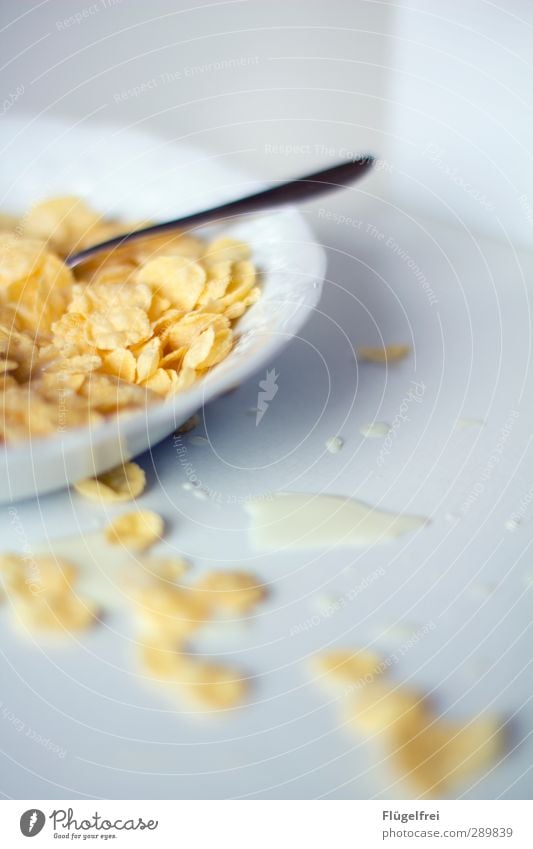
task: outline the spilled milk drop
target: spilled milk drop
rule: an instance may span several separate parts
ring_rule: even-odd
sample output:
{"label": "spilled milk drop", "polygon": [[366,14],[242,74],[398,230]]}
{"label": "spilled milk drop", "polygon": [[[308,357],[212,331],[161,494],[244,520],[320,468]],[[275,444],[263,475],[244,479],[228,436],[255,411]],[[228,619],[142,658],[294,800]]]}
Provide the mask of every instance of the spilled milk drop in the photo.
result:
{"label": "spilled milk drop", "polygon": [[340,496],[305,493],[290,493],[278,492],[268,498],[250,501],[245,506],[246,512],[251,516],[250,537],[253,546],[258,549],[269,550],[287,547],[301,549],[329,547],[357,547],[386,542],[423,526],[430,521],[424,517],[382,511],[360,501]]}
{"label": "spilled milk drop", "polygon": [[387,436],[390,433],[391,429],[390,425],[384,422],[372,422],[360,427],[360,433],[367,438],[379,438]]}

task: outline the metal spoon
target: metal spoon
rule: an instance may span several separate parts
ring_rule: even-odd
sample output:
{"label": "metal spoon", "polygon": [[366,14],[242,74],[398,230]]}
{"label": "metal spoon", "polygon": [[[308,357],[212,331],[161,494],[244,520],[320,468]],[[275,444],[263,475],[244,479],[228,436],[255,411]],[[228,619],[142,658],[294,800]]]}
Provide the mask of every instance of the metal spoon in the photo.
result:
{"label": "metal spoon", "polygon": [[99,254],[127,245],[132,242],[151,238],[175,230],[179,231],[225,219],[310,200],[337,189],[360,178],[370,169],[374,161],[373,156],[363,156],[358,158],[312,174],[267,189],[255,194],[206,210],[123,234],[73,254],[64,261],[72,269]]}

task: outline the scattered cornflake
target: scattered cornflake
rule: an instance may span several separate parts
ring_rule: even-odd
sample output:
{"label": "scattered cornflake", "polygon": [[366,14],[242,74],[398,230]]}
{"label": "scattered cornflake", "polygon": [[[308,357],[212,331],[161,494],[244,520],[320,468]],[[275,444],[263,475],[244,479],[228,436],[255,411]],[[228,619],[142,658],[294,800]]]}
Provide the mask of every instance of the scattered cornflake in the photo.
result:
{"label": "scattered cornflake", "polygon": [[164,531],[164,523],[162,517],[153,511],[143,510],[123,514],[117,518],[106,528],[105,535],[108,542],[115,545],[119,545],[136,550],[143,550],[161,539]]}
{"label": "scattered cornflake", "polygon": [[172,581],[183,576],[190,568],[190,563],[182,557],[176,556],[169,556],[165,557],[157,557],[145,558],[142,565],[149,574],[163,579],[168,581]]}
{"label": "scattered cornflake", "polygon": [[137,645],[138,657],[142,666],[152,677],[164,681],[178,681],[183,662],[183,654],[179,643],[172,643],[148,635],[140,638]]}
{"label": "scattered cornflake", "polygon": [[360,346],[356,349],[357,357],[363,361],[382,364],[390,364],[398,362],[406,358],[409,354],[411,350],[410,346],[406,344],[396,344],[383,347],[364,346]]}
{"label": "scattered cornflake", "polygon": [[344,445],[344,441],[340,436],[335,436],[327,439],[325,444],[326,448],[329,453],[334,454],[339,453],[342,449]]}
{"label": "scattered cornflake", "polygon": [[120,502],[132,500],[140,495],[144,490],[146,483],[146,477],[143,469],[134,462],[128,462],[121,466],[91,478],[83,480],[75,484],[74,488],[78,493],[91,500],[105,502]]}
{"label": "scattered cornflake", "polygon": [[[0,555],[0,573],[6,596],[20,621],[33,631],[61,633],[84,630],[98,621],[100,610],[112,611],[127,599],[137,630],[135,655],[146,675],[174,692],[176,696],[204,709],[223,711],[238,707],[246,698],[251,683],[244,673],[220,661],[197,656],[189,643],[199,632],[204,640],[206,633],[231,620],[218,614],[230,612],[232,624],[241,622],[240,617],[255,608],[266,596],[266,589],[255,576],[239,570],[206,572],[199,580],[191,581],[188,574],[191,565],[180,555],[134,557],[125,549],[121,551],[110,549],[107,542],[124,544],[131,548],[145,545],[147,536],[153,541],[162,531],[162,519],[155,514],[146,511],[121,515],[107,530],[79,537],[67,537],[52,544],[58,555],[36,553],[30,558],[26,555]],[[111,582],[121,591],[109,593],[94,578],[93,564],[95,560],[111,572],[115,568],[115,581]],[[78,589],[90,588],[91,599]],[[123,480],[120,475],[119,491]]]}
{"label": "scattered cornflake", "polygon": [[189,432],[196,428],[200,424],[200,420],[199,415],[195,414],[189,418],[176,430],[176,434],[184,434]]}
{"label": "scattered cornflake", "polygon": [[442,720],[432,711],[425,700],[415,693],[385,688],[363,689],[361,713],[353,718],[364,726],[368,722],[372,730],[383,736],[396,771],[410,783],[420,797],[439,798],[450,793],[457,784],[480,772],[486,771],[498,761],[504,750],[502,724],[491,717],[479,716],[463,724]]}
{"label": "scattered cornflake", "polygon": [[98,609],[92,600],[83,596],[75,586],[78,579],[77,569],[68,561],[44,556],[35,556],[30,559],[26,556],[12,554],[0,556],[0,570],[3,574],[7,594],[20,621],[27,627],[48,632],[81,631],[95,624],[98,616]]}
{"label": "scattered cornflake", "polygon": [[249,573],[240,571],[212,571],[205,574],[196,584],[196,588],[206,599],[209,604],[216,608],[229,610],[238,613],[244,613],[250,611],[266,597],[266,589],[264,585],[259,583],[256,577]]}
{"label": "scattered cornflake", "polygon": [[136,605],[135,611],[143,626],[143,633],[151,633],[158,636],[162,639],[181,640],[200,628],[210,617],[210,607],[207,600],[193,588],[174,585],[159,577],[148,580],[148,573],[144,573],[145,580],[141,585],[132,587],[131,595]]}
{"label": "scattered cornflake", "polygon": [[315,660],[315,668],[320,676],[344,685],[345,704],[349,721],[356,732],[379,739],[384,746],[390,762],[395,772],[410,785],[416,798],[441,798],[450,793],[459,782],[488,769],[498,761],[504,750],[504,734],[501,722],[490,716],[479,716],[463,724],[441,719],[435,712],[427,698],[415,690],[386,682],[385,673],[391,664],[366,651],[353,653],[339,651],[319,655]]}
{"label": "scattered cornflake", "polygon": [[353,652],[338,650],[313,657],[314,666],[318,675],[327,677],[335,684],[359,684],[369,676],[373,677],[380,672],[381,659],[374,653],[364,650]]}
{"label": "scattered cornflake", "polygon": [[366,438],[381,438],[387,436],[391,431],[390,425],[384,422],[371,422],[360,427],[360,433]]}
{"label": "scattered cornflake", "polygon": [[208,709],[223,710],[233,708],[242,703],[248,693],[248,683],[245,677],[233,668],[217,663],[190,658],[180,665],[178,685],[184,694],[190,698],[192,702]]}
{"label": "scattered cornflake", "polygon": [[235,707],[243,701],[248,691],[249,683],[245,676],[224,664],[196,657],[186,642],[200,630],[204,632],[219,611],[231,612],[237,616],[249,611],[265,598],[266,590],[255,577],[245,572],[220,570],[208,572],[197,582],[187,586],[172,583],[175,577],[180,577],[188,565],[179,558],[151,558],[144,561],[144,572],[141,581],[129,589],[134,602],[134,610],[140,626],[140,637],[138,643],[139,657],[144,668],[151,676],[176,687],[179,693],[202,707],[221,710]]}

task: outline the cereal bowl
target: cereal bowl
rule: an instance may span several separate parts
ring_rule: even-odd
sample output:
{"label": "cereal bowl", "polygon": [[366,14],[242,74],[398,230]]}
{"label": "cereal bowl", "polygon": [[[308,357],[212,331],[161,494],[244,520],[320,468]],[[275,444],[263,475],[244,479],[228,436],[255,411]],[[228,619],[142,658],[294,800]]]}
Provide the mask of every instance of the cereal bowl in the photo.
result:
{"label": "cereal bowl", "polygon": [[[221,233],[248,243],[261,276],[261,297],[236,324],[236,341],[229,355],[187,390],[134,412],[123,413],[93,425],[64,429],[59,428],[49,435],[4,445],[0,466],[4,482],[0,495],[2,503],[39,495],[64,487],[80,479],[98,474],[133,457],[167,436],[203,405],[233,388],[265,365],[296,334],[319,301],[326,257],[300,213],[292,207],[274,214],[237,219],[216,228],[204,228],[200,234],[212,238]],[[13,118],[5,116],[0,136],[3,158],[11,166],[0,175],[2,210],[20,214],[39,198],[56,195],[78,195],[108,217],[162,220],[211,206],[260,189],[263,184],[230,165],[223,159],[180,143],[170,142],[139,129],[76,125],[30,116]]]}

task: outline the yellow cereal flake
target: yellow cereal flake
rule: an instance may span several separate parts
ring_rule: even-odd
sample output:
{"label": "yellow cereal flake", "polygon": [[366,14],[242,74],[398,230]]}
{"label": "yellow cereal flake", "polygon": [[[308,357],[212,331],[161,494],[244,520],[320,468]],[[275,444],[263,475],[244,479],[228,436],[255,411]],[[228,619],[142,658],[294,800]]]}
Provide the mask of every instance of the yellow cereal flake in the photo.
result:
{"label": "yellow cereal flake", "polygon": [[223,297],[231,281],[232,264],[230,260],[224,260],[226,261],[216,262],[208,266],[206,284],[199,299],[200,304],[204,304]]}
{"label": "yellow cereal flake", "polygon": [[196,428],[200,424],[200,420],[199,415],[195,414],[189,418],[176,430],[176,434],[184,434],[189,432]]}
{"label": "yellow cereal flake", "polygon": [[148,240],[145,242],[138,242],[132,245],[132,253],[138,265],[144,265],[150,260],[160,257],[176,256],[187,257],[190,259],[199,259],[205,251],[205,244],[199,239],[190,235],[176,234],[172,233]]}
{"label": "yellow cereal flake", "polygon": [[410,346],[406,344],[395,344],[382,347],[360,346],[357,349],[357,357],[363,361],[381,364],[392,364],[400,361],[406,358],[409,354],[411,350]]}
{"label": "yellow cereal flake", "polygon": [[357,652],[341,651],[333,651],[319,655],[314,660],[314,665],[318,674],[336,683],[349,684],[362,684],[368,677],[373,678],[380,673],[380,658],[372,652],[362,650]]}
{"label": "yellow cereal flake", "polygon": [[414,728],[419,727],[428,715],[429,709],[425,699],[421,694],[403,686],[394,688],[382,681],[378,682],[371,680],[372,686],[367,686],[358,690],[357,699],[354,705],[349,708],[352,720],[366,733],[371,734],[380,733],[390,728],[400,717],[405,727],[409,725]]}
{"label": "yellow cereal flake", "polygon": [[178,644],[143,636],[138,647],[140,661],[145,670],[156,679],[175,685],[179,692],[195,705],[211,710],[225,710],[237,707],[245,700],[248,690],[248,682],[238,671],[226,665],[198,659],[183,652],[182,647]]}
{"label": "yellow cereal flake", "polygon": [[421,695],[399,688],[368,688],[361,694],[361,704],[353,718],[365,732],[381,734],[390,752],[391,764],[395,770],[409,781],[421,796],[439,797],[450,792],[457,783],[480,771],[487,769],[503,754],[503,742],[500,724],[492,717],[478,717],[464,724],[449,722],[438,717]]}
{"label": "yellow cereal flake", "polygon": [[137,365],[135,357],[129,349],[120,347],[103,354],[103,370],[107,373],[113,375],[121,380],[133,383],[135,380]]}
{"label": "yellow cereal flake", "polygon": [[190,564],[185,559],[178,556],[168,556],[166,557],[152,557],[143,561],[143,565],[148,574],[149,574],[167,581],[173,581],[185,575],[190,568]]}
{"label": "yellow cereal flake", "polygon": [[248,690],[248,683],[245,677],[236,670],[231,667],[216,663],[194,659],[190,659],[180,663],[178,683],[182,692],[194,702],[208,709],[216,709],[221,710],[234,708],[245,700]]}
{"label": "yellow cereal flake", "polygon": [[23,218],[23,235],[48,241],[52,247],[65,254],[77,247],[80,249],[98,239],[94,229],[100,224],[100,217],[80,199],[74,196],[65,196],[42,201],[33,205]]}
{"label": "yellow cereal flake", "polygon": [[209,603],[191,588],[172,585],[159,577],[147,583],[132,589],[132,596],[136,604],[136,614],[142,622],[144,632],[157,634],[161,637],[176,639],[184,638],[202,626],[210,616]]}
{"label": "yellow cereal flake", "polygon": [[119,545],[136,550],[144,550],[161,539],[164,529],[163,519],[153,511],[143,510],[123,514],[116,519],[107,527],[105,534],[107,541],[115,545]]}
{"label": "yellow cereal flake", "polygon": [[161,315],[153,322],[153,333],[158,336],[163,344],[167,341],[168,333],[169,329],[181,319],[185,315],[184,311],[173,308],[165,309]]}
{"label": "yellow cereal flake", "polygon": [[102,364],[101,358],[97,355],[85,354],[81,354],[62,359],[58,359],[47,365],[46,366],[46,371],[53,372],[62,372],[66,374],[82,374],[91,372],[100,368]]}
{"label": "yellow cereal flake", "polygon": [[145,558],[142,581],[134,585],[132,591],[136,618],[140,625],[140,636],[138,644],[139,658],[144,669],[151,676],[177,689],[181,695],[200,707],[212,710],[223,710],[235,707],[244,701],[248,691],[249,682],[244,675],[223,663],[202,659],[189,652],[187,642],[209,622],[218,609],[225,608],[237,614],[246,612],[265,597],[265,589],[253,576],[243,572],[210,572],[192,586],[177,585],[172,581],[183,576],[189,565],[179,557]]}
{"label": "yellow cereal flake", "polygon": [[172,394],[184,391],[194,384],[197,378],[197,372],[192,368],[182,368],[177,378],[173,383],[171,387],[170,394]]}
{"label": "yellow cereal flake", "polygon": [[0,359],[0,373],[4,374],[5,373],[17,369],[19,365],[17,361],[5,359]]}
{"label": "yellow cereal flake", "polygon": [[136,369],[136,377],[138,382],[142,382],[152,376],[158,368],[161,354],[161,343],[158,337],[154,337],[144,344],[136,354],[137,358]]}
{"label": "yellow cereal flake", "polygon": [[90,500],[104,502],[118,502],[131,500],[139,496],[144,490],[146,483],[146,477],[143,469],[134,462],[128,462],[123,465],[101,474],[93,478],[86,479],[76,483],[74,488],[77,492]]}
{"label": "yellow cereal flake", "polygon": [[15,441],[28,438],[35,435],[44,436],[72,427],[84,424],[94,424],[100,422],[100,417],[96,410],[90,407],[86,399],[80,398],[73,392],[66,392],[60,385],[55,389],[47,389],[44,379],[35,383],[32,387],[5,382],[3,387],[4,391],[0,393],[0,436],[6,441]]}
{"label": "yellow cereal flake", "polygon": [[36,602],[21,601],[16,608],[21,620],[27,627],[47,631],[82,631],[95,624],[98,614],[97,606],[92,601],[81,599],[72,592],[62,594],[56,597],[42,597]]}
{"label": "yellow cereal flake", "polygon": [[177,256],[164,256],[152,260],[141,267],[137,274],[138,281],[148,284],[158,295],[167,298],[174,307],[188,311],[194,308],[204,287],[206,278],[206,272],[200,264],[185,257]]}
{"label": "yellow cereal flake", "polygon": [[224,312],[225,317],[231,320],[235,320],[241,317],[246,311],[247,305],[244,301],[237,301],[226,308]]}
{"label": "yellow cereal flake", "polygon": [[233,262],[243,260],[248,260],[250,256],[250,249],[248,245],[240,241],[227,237],[222,237],[215,240],[209,244],[205,259],[209,265],[218,264],[225,261]]}
{"label": "yellow cereal flake", "polygon": [[229,321],[224,317],[216,313],[202,312],[196,312],[182,317],[168,327],[164,342],[174,350],[183,348],[188,349],[202,333],[211,327],[215,334],[223,330],[229,329]]}
{"label": "yellow cereal flake", "polygon": [[235,263],[232,267],[232,278],[224,296],[220,301],[221,305],[226,308],[244,299],[251,294],[255,286],[257,273],[254,266],[249,260],[243,260]]}
{"label": "yellow cereal flake", "polygon": [[232,612],[239,613],[248,612],[264,599],[266,595],[266,589],[263,584],[259,584],[256,577],[246,572],[238,571],[212,571],[207,573],[197,582],[196,588],[213,608],[225,609]]}
{"label": "yellow cereal flake", "polygon": [[97,607],[91,600],[82,596],[76,588],[77,571],[73,565],[63,560],[43,556],[33,557],[14,555],[3,555],[0,559],[0,568],[3,574],[7,593],[12,602],[16,616],[27,627],[50,632],[79,631],[84,630],[94,624],[98,616]]}
{"label": "yellow cereal flake", "polygon": [[169,353],[162,357],[159,364],[162,369],[170,369],[178,372],[182,366],[184,357],[187,352],[187,348],[183,347]]}
{"label": "yellow cereal flake", "polygon": [[[126,283],[131,286],[131,277],[136,268],[132,262],[108,260],[104,262],[90,278],[91,285],[95,285],[120,284],[123,288]],[[149,306],[151,304],[149,299]]]}
{"label": "yellow cereal flake", "polygon": [[149,377],[142,381],[142,385],[154,392],[162,395],[166,395],[170,392],[172,385],[172,379],[169,370],[163,368],[159,368]]}
{"label": "yellow cereal flake", "polygon": [[502,726],[494,717],[481,716],[464,723],[451,722],[438,716],[428,699],[423,694],[404,686],[395,686],[387,681],[384,672],[389,665],[371,653],[338,651],[317,657],[315,667],[320,674],[344,685],[347,718],[356,731],[381,741],[387,753],[392,769],[411,786],[417,798],[438,798],[453,791],[458,783],[477,773],[486,770],[502,756],[504,747]]}
{"label": "yellow cereal flake", "polygon": [[183,361],[184,368],[195,368],[201,367],[201,363],[206,360],[213,346],[215,338],[215,334],[212,327],[208,327],[205,331],[198,336],[185,355]]}
{"label": "yellow cereal flake", "polygon": [[[202,709],[224,711],[242,704],[248,693],[249,681],[244,674],[223,662],[208,660],[191,653],[187,642],[209,622],[218,608],[225,608],[237,614],[246,612],[265,597],[265,589],[255,577],[245,572],[231,571],[208,572],[197,582],[187,586],[173,583],[188,571],[190,565],[179,554],[160,557],[148,557],[141,560],[142,572],[132,571],[133,561],[128,568],[124,596],[128,598],[138,627],[137,656],[142,668],[147,675]],[[0,576],[17,620],[28,629],[56,634],[83,631],[99,620],[99,610],[92,600],[78,592],[79,569],[69,561],[52,555],[31,555],[0,554]],[[145,538],[147,526],[152,539],[162,531],[162,520],[154,513],[125,514],[107,530],[108,541],[131,544],[131,536]],[[124,468],[113,470],[97,480],[100,493],[107,490],[120,497],[132,479],[131,468],[136,464],[127,464]],[[138,527],[142,517],[143,529]]]}
{"label": "yellow cereal flake", "polygon": [[184,664],[183,656],[181,652],[175,645],[164,640],[154,639],[148,635],[142,637],[138,644],[138,649],[139,659],[143,667],[149,674],[155,678],[166,681],[172,681],[176,682],[179,678],[181,670]]}
{"label": "yellow cereal flake", "polygon": [[168,299],[163,297],[156,293],[152,297],[150,308],[148,312],[149,317],[152,322],[152,328],[155,333],[156,323],[163,319],[165,315],[171,308],[171,303]]}
{"label": "yellow cereal flake", "polygon": [[112,350],[118,347],[127,347],[149,338],[151,334],[151,325],[147,315],[143,310],[137,307],[128,307],[116,306],[104,311],[95,311],[88,316],[87,331],[89,340],[99,349]]}

